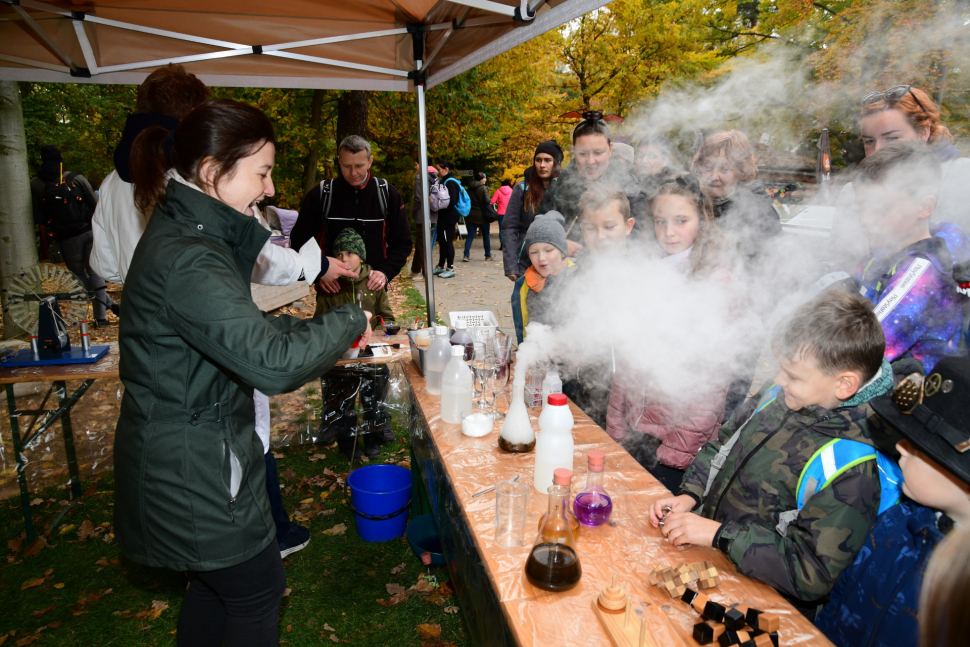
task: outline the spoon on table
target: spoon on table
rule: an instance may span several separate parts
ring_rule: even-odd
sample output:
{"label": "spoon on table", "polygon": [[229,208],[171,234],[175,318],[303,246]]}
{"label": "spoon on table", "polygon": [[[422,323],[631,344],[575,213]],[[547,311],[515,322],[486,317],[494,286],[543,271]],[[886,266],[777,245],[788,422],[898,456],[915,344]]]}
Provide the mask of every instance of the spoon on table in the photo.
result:
{"label": "spoon on table", "polygon": [[[492,486],[472,495],[471,499],[472,498],[476,498],[480,496],[488,493],[495,490],[497,486]],[[511,479],[510,478],[511,482],[516,482],[519,478],[518,474],[516,476]]]}

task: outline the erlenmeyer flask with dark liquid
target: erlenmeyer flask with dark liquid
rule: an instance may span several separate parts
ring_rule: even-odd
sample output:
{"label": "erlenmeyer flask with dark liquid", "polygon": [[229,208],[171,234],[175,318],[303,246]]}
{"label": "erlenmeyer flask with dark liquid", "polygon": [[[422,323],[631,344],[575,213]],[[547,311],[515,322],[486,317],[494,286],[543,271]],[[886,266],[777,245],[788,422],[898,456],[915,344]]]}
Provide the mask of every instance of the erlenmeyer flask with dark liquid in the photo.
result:
{"label": "erlenmeyer flask with dark liquid", "polygon": [[526,563],[525,571],[527,578],[532,585],[543,590],[558,592],[573,588],[581,580],[582,571],[580,562],[576,551],[575,540],[566,516],[570,495],[569,486],[553,485],[548,489],[549,497],[548,509],[545,520],[538,534],[533,548]]}

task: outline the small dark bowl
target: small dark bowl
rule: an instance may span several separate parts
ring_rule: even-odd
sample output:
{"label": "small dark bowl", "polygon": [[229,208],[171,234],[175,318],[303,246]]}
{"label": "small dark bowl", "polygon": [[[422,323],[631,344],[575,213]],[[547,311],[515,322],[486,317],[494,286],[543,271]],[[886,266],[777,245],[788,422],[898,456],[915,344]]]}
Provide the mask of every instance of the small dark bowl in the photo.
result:
{"label": "small dark bowl", "polygon": [[401,325],[397,323],[393,322],[384,322],[384,329],[387,335],[395,335],[399,333],[401,329]]}

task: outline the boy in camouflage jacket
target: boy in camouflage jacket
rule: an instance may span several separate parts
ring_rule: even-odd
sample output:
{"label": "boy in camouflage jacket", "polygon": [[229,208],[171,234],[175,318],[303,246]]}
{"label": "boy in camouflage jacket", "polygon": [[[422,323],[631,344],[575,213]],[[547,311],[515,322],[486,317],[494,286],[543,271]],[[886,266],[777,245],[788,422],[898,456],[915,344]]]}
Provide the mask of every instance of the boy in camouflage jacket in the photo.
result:
{"label": "boy in camouflage jacket", "polygon": [[743,574],[770,584],[810,619],[862,545],[879,511],[880,482],[876,460],[867,460],[843,471],[806,499],[800,511],[796,502],[799,479],[810,459],[833,439],[849,439],[872,447],[868,419],[873,413],[868,401],[892,390],[892,370],[883,357],[884,336],[870,305],[864,298],[840,288],[824,294],[799,308],[786,325],[776,333],[772,344],[780,366],[774,385],[744,403],[721,428],[717,438],[703,446],[684,476],[679,496],[658,500],[651,510],[651,522],[674,544],[710,545],[723,551]]}

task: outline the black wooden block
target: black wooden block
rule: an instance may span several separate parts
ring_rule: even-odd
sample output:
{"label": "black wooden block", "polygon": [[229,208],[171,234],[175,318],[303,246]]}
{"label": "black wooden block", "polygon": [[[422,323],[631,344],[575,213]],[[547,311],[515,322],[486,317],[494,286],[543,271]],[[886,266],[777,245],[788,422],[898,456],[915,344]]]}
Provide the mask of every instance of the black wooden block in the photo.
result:
{"label": "black wooden block", "polygon": [[727,629],[732,630],[737,630],[742,629],[745,625],[745,618],[743,613],[736,609],[732,609],[725,612],[723,621]]}
{"label": "black wooden block", "polygon": [[712,626],[704,621],[695,625],[693,629],[693,636],[694,640],[701,644],[708,644],[714,642],[714,630]]}
{"label": "black wooden block", "polygon": [[704,608],[703,615],[707,618],[716,622],[723,622],[725,611],[725,607],[718,603],[712,601],[708,601]]}

